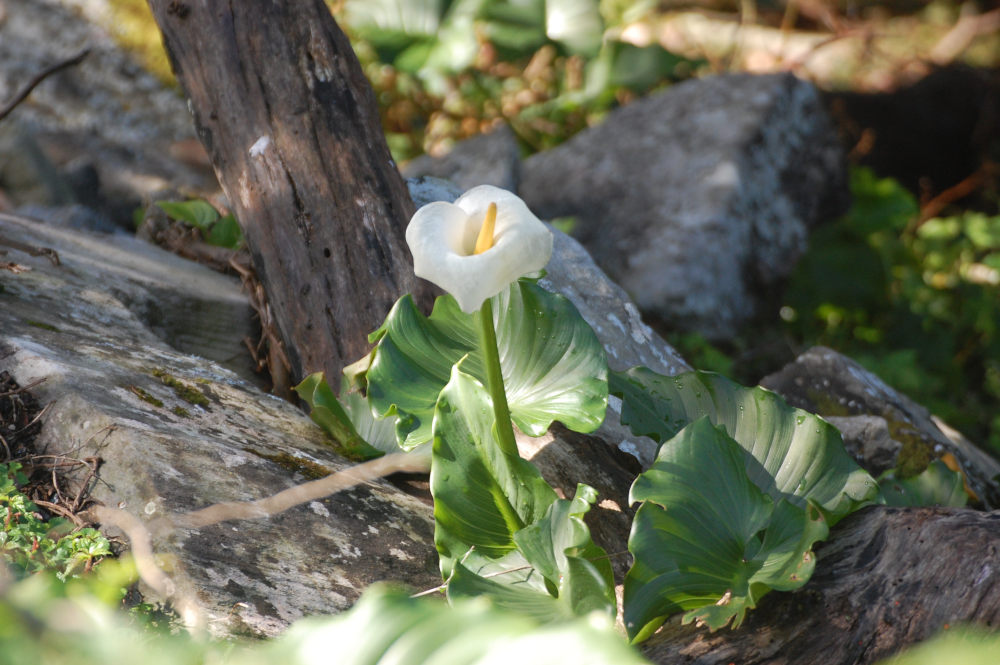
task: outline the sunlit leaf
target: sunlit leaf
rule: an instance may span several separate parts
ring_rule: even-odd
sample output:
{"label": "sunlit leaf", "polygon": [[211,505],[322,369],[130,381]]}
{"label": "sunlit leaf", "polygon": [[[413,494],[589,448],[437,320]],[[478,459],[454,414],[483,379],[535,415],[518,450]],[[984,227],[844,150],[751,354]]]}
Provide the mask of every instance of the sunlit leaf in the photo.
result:
{"label": "sunlit leaf", "polygon": [[635,665],[647,662],[634,650],[627,646],[615,632],[610,618],[589,617],[542,627],[530,614],[505,611],[484,599],[463,599],[450,606],[436,599],[409,597],[406,593],[379,586],[367,591],[351,610],[338,616],[307,619],[297,623],[267,649],[271,662],[304,663],[330,662],[331,653],[339,665],[415,664],[466,665],[493,663],[515,663],[519,665],[544,665],[566,661],[575,665]]}
{"label": "sunlit leaf", "polygon": [[748,451],[757,463],[747,467],[750,480],[775,501],[787,500],[805,510],[807,499],[820,507],[832,525],[860,505],[875,498],[878,488],[873,478],[856,464],[845,451],[839,431],[824,420],[805,411],[791,407],[777,394],[759,387],[747,388],[714,373],[691,372],[671,377],[659,375],[645,368],[635,368],[626,372],[611,372],[611,392],[622,398],[622,421],[638,435],[647,435],[661,442],[669,439],[698,417],[707,416],[713,424],[723,426],[729,435]]}
{"label": "sunlit leaf", "polygon": [[827,536],[828,527],[821,513],[810,503],[804,509],[784,499],[774,500],[751,481],[746,470],[757,462],[720,427],[713,427],[707,418],[700,418],[662,446],[651,468],[636,479],[629,500],[643,502],[635,517],[628,545],[636,561],[625,578],[625,625],[630,638],[644,638],[672,613],[689,609],[684,621],[699,620],[715,630],[732,622],[736,627],[764,594],[773,589],[792,590],[808,581],[814,566],[813,543]]}
{"label": "sunlit leaf", "polygon": [[923,472],[916,476],[904,479],[896,479],[891,474],[879,479],[881,494],[888,506],[931,506],[964,507],[968,501],[968,496],[965,490],[964,480],[960,472],[951,470],[940,460],[933,460]]}
{"label": "sunlit leaf", "polygon": [[[393,452],[393,449],[379,449],[370,444],[359,434],[350,417],[325,380],[322,371],[308,376],[294,388],[300,398],[310,406],[310,418],[319,425],[342,446],[346,455],[358,459],[369,459],[380,456],[386,452]],[[358,416],[372,418],[362,397],[360,404],[355,397],[350,403]]]}
{"label": "sunlit leaf", "polygon": [[[573,430],[585,432],[595,430],[603,420],[607,397],[607,369],[605,353],[595,334],[567,298],[550,293],[528,280],[520,280],[492,299],[501,366],[513,423],[528,435],[541,436],[556,419]],[[485,382],[485,375],[474,315],[463,313],[450,295],[438,297],[430,317],[424,317],[408,296],[398,301],[379,330],[370,338],[378,344],[366,376],[369,401],[379,416],[398,415],[397,436],[404,449],[430,440],[432,414],[440,392],[450,378],[453,365],[464,358],[462,370]]]}
{"label": "sunlit leaf", "polygon": [[219,213],[208,202],[201,200],[191,200],[189,201],[159,201],[155,204],[160,208],[171,218],[185,222],[207,233],[211,227],[219,218]]}
{"label": "sunlit leaf", "polygon": [[435,415],[431,487],[435,500],[435,540],[441,559],[442,574],[447,578],[449,599],[488,594],[500,605],[529,613],[537,619],[547,621],[599,611],[613,615],[615,605],[611,569],[605,552],[594,544],[583,518],[597,497],[595,490],[580,484],[573,500],[558,499],[531,463],[503,452],[495,441],[492,406],[484,387],[456,366],[452,380],[442,392]]}
{"label": "sunlit leaf", "polygon": [[540,520],[557,496],[532,464],[517,456],[505,454],[495,442],[492,403],[484,387],[475,378],[461,370],[465,363],[453,369],[450,382],[441,390],[434,416],[433,460],[430,481],[434,501],[435,541],[440,557],[442,573],[446,578],[450,573],[454,562],[467,555],[471,547],[475,547],[471,561],[477,561],[481,558],[499,559],[516,549],[514,534],[526,526]]}

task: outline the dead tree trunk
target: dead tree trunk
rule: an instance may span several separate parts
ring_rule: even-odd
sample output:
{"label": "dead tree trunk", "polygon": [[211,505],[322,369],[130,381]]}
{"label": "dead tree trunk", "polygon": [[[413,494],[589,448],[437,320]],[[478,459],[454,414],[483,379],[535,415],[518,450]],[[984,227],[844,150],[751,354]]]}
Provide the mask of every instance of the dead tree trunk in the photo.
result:
{"label": "dead tree trunk", "polygon": [[339,370],[367,352],[366,335],[380,324],[396,297],[419,288],[402,234],[414,206],[393,162],[379,124],[375,98],[349,43],[322,0],[217,2],[213,0],[149,0],[175,73],[189,99],[197,131],[212,160],[218,178],[244,230],[257,274],[263,283],[289,357],[293,379],[323,369],[336,389]]}

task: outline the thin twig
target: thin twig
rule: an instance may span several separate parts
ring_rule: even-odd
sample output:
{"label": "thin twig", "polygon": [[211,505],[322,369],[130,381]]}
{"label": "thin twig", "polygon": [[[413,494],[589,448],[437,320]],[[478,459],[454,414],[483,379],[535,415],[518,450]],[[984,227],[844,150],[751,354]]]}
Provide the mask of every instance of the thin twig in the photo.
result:
{"label": "thin twig", "polygon": [[195,600],[180,590],[171,578],[159,568],[154,557],[151,534],[137,517],[122,510],[101,506],[94,506],[90,512],[100,523],[116,527],[123,531],[129,540],[137,571],[143,581],[157,593],[171,602],[182,618],[185,624],[192,633],[200,633],[205,628],[205,614]]}
{"label": "thin twig", "polygon": [[222,502],[172,518],[163,518],[170,526],[184,528],[199,528],[234,519],[253,519],[273,516],[305,502],[316,500],[356,485],[399,472],[420,472],[428,470],[429,460],[423,456],[400,453],[395,453],[346,468],[329,476],[293,487],[266,498],[247,502]]}
{"label": "thin twig", "polygon": [[33,499],[33,503],[47,510],[58,514],[71,520],[77,527],[82,528],[86,526],[86,522],[84,521],[70,510],[62,506],[55,503],[37,499]]}
{"label": "thin twig", "polygon": [[15,107],[23,101],[32,91],[37,85],[41,83],[44,79],[57,72],[80,63],[89,53],[91,49],[87,48],[74,56],[56,63],[45,69],[30,80],[4,107],[0,108],[0,120],[2,120],[13,111]]}
{"label": "thin twig", "polygon": [[0,397],[5,397],[25,392],[46,381],[46,377],[42,377],[28,384],[6,392],[0,392]]}
{"label": "thin twig", "polygon": [[95,521],[121,529],[129,540],[138,573],[144,582],[174,605],[192,632],[201,631],[205,624],[204,614],[194,599],[181,592],[172,579],[157,566],[152,547],[153,534],[158,534],[172,528],[199,528],[234,519],[249,519],[273,516],[295,506],[393,473],[427,471],[430,459],[417,455],[399,453],[388,455],[347,468],[323,478],[290,488],[264,499],[246,502],[224,502],[181,515],[164,517],[145,525],[135,516],[125,511],[104,506],[94,506],[84,515],[92,517]]}
{"label": "thin twig", "polygon": [[949,204],[965,197],[974,192],[982,185],[984,178],[984,169],[980,169],[958,183],[940,193],[922,206],[917,227],[930,219],[935,217]]}

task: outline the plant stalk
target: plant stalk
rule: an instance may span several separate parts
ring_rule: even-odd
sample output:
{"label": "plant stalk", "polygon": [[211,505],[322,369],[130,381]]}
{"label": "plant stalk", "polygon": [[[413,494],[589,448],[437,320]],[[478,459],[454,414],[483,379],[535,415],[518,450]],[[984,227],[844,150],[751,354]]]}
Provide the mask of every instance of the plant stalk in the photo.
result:
{"label": "plant stalk", "polygon": [[480,346],[482,350],[487,377],[487,388],[492,400],[495,419],[495,435],[502,451],[510,455],[519,456],[511,423],[511,418],[503,381],[494,326],[492,302],[487,298],[478,312],[480,322],[479,335]]}

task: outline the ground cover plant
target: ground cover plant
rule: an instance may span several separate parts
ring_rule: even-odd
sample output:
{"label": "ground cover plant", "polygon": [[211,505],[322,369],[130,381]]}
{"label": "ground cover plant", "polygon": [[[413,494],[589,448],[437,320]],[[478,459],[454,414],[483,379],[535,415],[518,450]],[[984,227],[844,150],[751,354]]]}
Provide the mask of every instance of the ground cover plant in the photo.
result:
{"label": "ground cover plant", "polygon": [[986,204],[993,212],[966,211],[944,216],[923,218],[915,197],[896,182],[860,168],[852,171],[851,186],[855,204],[843,219],[814,231],[809,248],[790,280],[783,312],[786,330],[804,345],[824,344],[850,356],[996,454],[1000,452],[1000,315],[996,305],[1000,290],[1000,213],[995,204]]}

